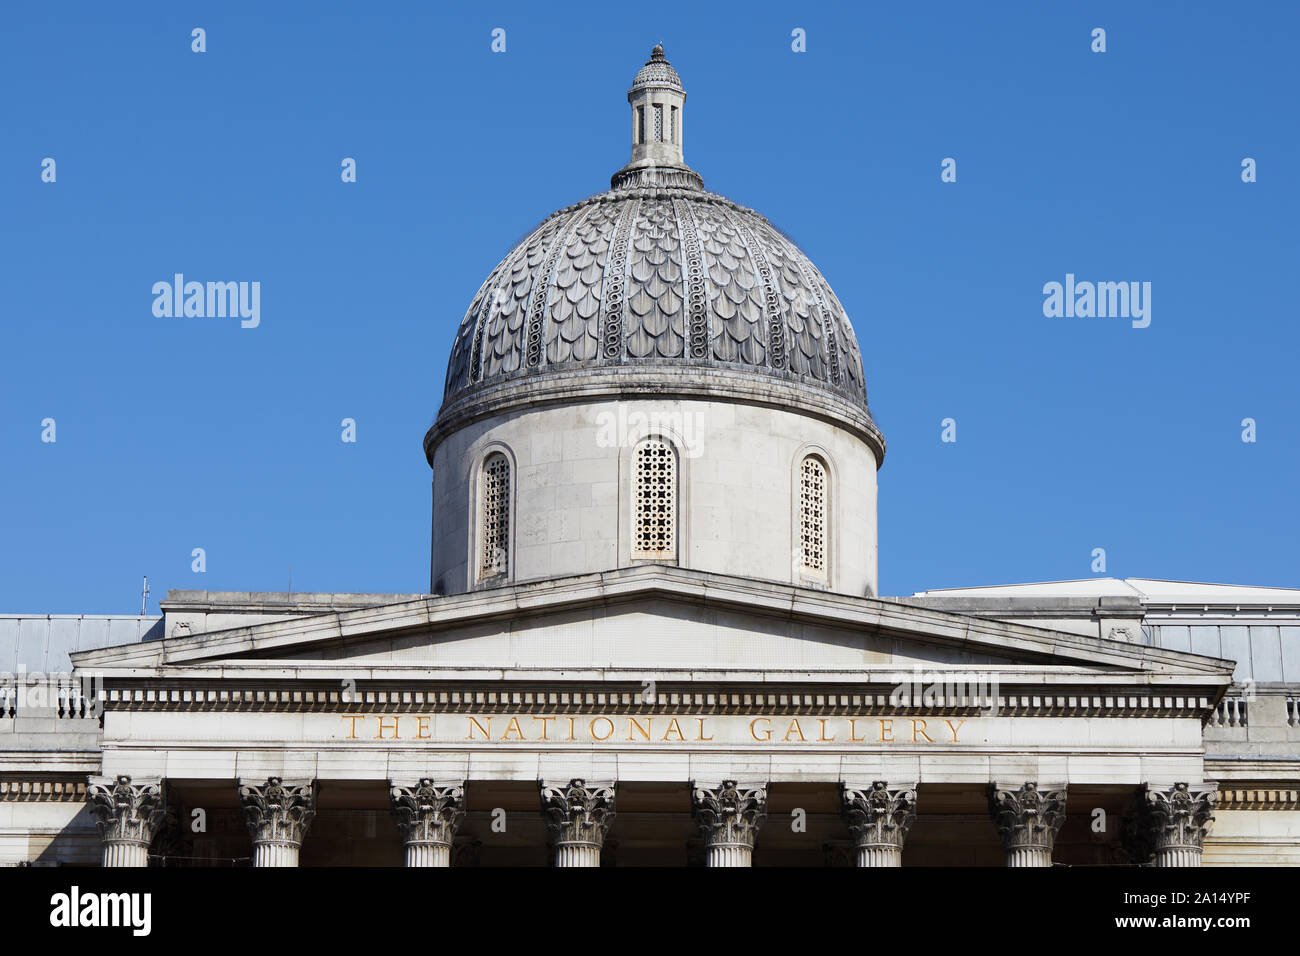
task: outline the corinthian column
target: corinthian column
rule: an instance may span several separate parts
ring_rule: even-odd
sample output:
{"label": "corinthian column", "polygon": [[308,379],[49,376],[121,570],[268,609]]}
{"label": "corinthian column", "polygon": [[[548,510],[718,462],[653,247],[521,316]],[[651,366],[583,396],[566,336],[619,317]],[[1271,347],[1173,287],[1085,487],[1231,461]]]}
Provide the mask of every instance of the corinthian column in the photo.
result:
{"label": "corinthian column", "polygon": [[710,867],[747,867],[752,865],[752,851],[756,834],[766,819],[767,796],[766,786],[739,784],[733,780],[725,780],[719,786],[711,787],[692,784],[693,815],[706,847],[706,865]]}
{"label": "corinthian column", "polygon": [[115,778],[93,777],[88,780],[87,797],[89,810],[95,818],[103,844],[102,866],[107,867],[144,867],[148,865],[148,849],[166,816],[163,782],[159,777],[135,783],[131,776],[122,775]]}
{"label": "corinthian column", "polygon": [[1035,782],[1029,782],[1016,789],[1002,789],[995,783],[989,786],[990,811],[1006,851],[1008,867],[1051,867],[1054,840],[1065,818],[1066,785],[1040,790]]}
{"label": "corinthian column", "polygon": [[1140,796],[1143,820],[1155,854],[1155,865],[1159,867],[1198,867],[1202,865],[1203,842],[1214,820],[1213,810],[1218,798],[1217,783],[1200,783],[1194,788],[1183,782],[1174,784],[1173,788],[1153,790],[1145,787]]}
{"label": "corinthian column", "polygon": [[409,867],[449,867],[451,863],[451,850],[456,832],[464,818],[465,803],[463,784],[436,784],[431,778],[422,778],[413,785],[402,785],[395,781],[389,780],[393,814],[405,845],[405,865]]}
{"label": "corinthian column", "polygon": [[916,794],[912,787],[890,789],[885,781],[875,781],[867,788],[856,788],[842,782],[842,815],[852,834],[856,851],[856,861],[858,867],[900,867],[903,843],[915,818]]}
{"label": "corinthian column", "polygon": [[601,850],[609,826],[615,815],[615,782],[587,784],[583,779],[571,779],[567,785],[548,784],[545,780],[539,782],[542,812],[545,817],[555,855],[555,867],[599,867]]}
{"label": "corinthian column", "polygon": [[246,785],[237,780],[245,819],[254,847],[253,866],[258,867],[298,867],[301,843],[315,815],[316,797],[314,782],[309,780],[286,783],[279,777],[269,777],[264,784]]}

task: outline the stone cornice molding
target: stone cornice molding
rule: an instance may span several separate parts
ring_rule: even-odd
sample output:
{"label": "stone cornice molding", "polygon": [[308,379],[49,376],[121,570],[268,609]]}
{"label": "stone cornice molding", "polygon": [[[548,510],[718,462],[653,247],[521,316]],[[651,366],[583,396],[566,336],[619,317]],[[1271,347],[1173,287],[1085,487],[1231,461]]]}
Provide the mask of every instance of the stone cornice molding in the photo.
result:
{"label": "stone cornice molding", "polygon": [[563,784],[538,781],[541,805],[553,846],[576,845],[598,849],[602,847],[609,827],[615,816],[615,782],[589,783],[577,777]]}
{"label": "stone cornice molding", "polygon": [[424,440],[425,455],[431,466],[437,446],[453,433],[478,420],[519,410],[558,405],[584,404],[603,399],[660,399],[671,401],[690,397],[706,401],[733,401],[748,405],[760,405],[807,415],[838,426],[857,436],[871,448],[879,466],[885,454],[885,439],[865,408],[831,388],[793,381],[784,382],[759,373],[751,365],[711,363],[703,375],[699,366],[613,366],[540,372],[530,369],[486,386],[477,386],[444,405]]}
{"label": "stone cornice molding", "polygon": [[713,787],[692,782],[692,809],[697,828],[707,847],[734,846],[752,850],[756,834],[766,820],[767,802],[767,785],[739,783],[735,780],[725,780]]}
{"label": "stone cornice molding", "polygon": [[250,836],[255,844],[277,844],[299,847],[315,815],[316,793],[314,781],[308,780],[288,782],[273,776],[263,783],[246,785],[238,780],[240,799]]}
{"label": "stone cornice molding", "polygon": [[[801,683],[781,683],[782,671],[770,671],[759,681],[752,670],[715,676],[705,669],[683,673],[609,669],[586,676],[582,671],[555,671],[553,683],[522,668],[475,673],[466,680],[430,680],[430,666],[412,667],[407,682],[394,677],[367,682],[367,669],[336,669],[327,677],[302,669],[290,675],[275,667],[275,676],[237,675],[223,667],[225,677],[110,679],[102,701],[105,711],[165,711],[307,713],[407,713],[411,712],[557,714],[599,712],[639,714],[717,714],[758,712],[774,715],[808,714],[874,717],[921,715],[976,717],[1052,717],[1203,718],[1212,711],[1215,698],[1210,691],[1184,685],[1151,686],[1132,683],[1131,675],[1113,685],[1047,684],[1048,674],[1038,683],[1018,686],[1002,683],[994,714],[981,702],[943,690],[914,704],[890,701],[897,686],[908,679],[907,673],[827,673],[816,683],[803,670]],[[358,685],[354,692],[341,689],[342,674]],[[644,690],[646,680],[654,681],[657,691],[649,700]]]}
{"label": "stone cornice molding", "polygon": [[0,802],[81,802],[87,799],[87,783],[83,780],[32,780],[10,779],[0,781]]}
{"label": "stone cornice molding", "polygon": [[852,835],[855,848],[886,846],[901,849],[916,815],[916,795],[915,786],[890,787],[886,781],[874,781],[868,786],[857,786],[841,782],[842,815]]}
{"label": "stone cornice molding", "polygon": [[390,780],[391,811],[405,844],[429,844],[451,846],[465,814],[465,799],[463,783],[437,783],[431,778],[422,778],[410,786]]}
{"label": "stone cornice molding", "polygon": [[1300,789],[1279,789],[1262,787],[1235,788],[1220,789],[1216,809],[1227,811],[1248,810],[1300,810]]}
{"label": "stone cornice molding", "polygon": [[521,583],[473,592],[272,622],[204,634],[77,652],[73,656],[76,667],[112,677],[157,676],[177,666],[247,666],[249,655],[265,660],[278,654],[292,667],[295,650],[416,632],[439,632],[454,628],[588,607],[607,608],[646,598],[668,598],[699,610],[728,609],[766,619],[780,618],[819,623],[973,652],[1023,659],[1027,663],[1140,672],[1153,680],[1200,681],[1216,689],[1228,685],[1233,664],[1190,654],[923,608],[902,601],[852,596],[661,565],[644,566],[547,581]]}
{"label": "stone cornice molding", "polygon": [[105,843],[127,843],[147,848],[166,819],[164,782],[159,778],[138,781],[127,775],[113,777],[91,777],[86,792],[87,805],[95,820],[102,839]]}
{"label": "stone cornice molding", "polygon": [[1056,836],[1065,819],[1066,785],[1039,788],[1037,782],[1028,782],[1015,789],[1002,788],[995,782],[989,786],[990,812],[1006,850],[1036,848],[1045,850],[1049,856]]}

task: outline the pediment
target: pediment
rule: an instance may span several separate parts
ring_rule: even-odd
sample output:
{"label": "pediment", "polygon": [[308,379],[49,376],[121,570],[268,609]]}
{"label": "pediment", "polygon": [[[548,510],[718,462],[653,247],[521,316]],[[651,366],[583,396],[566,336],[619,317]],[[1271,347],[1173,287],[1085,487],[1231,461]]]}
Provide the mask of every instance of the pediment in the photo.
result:
{"label": "pediment", "polygon": [[197,635],[102,649],[75,655],[76,667],[110,676],[214,676],[228,673],[307,676],[348,671],[426,679],[436,673],[506,676],[510,672],[581,674],[612,672],[701,672],[742,675],[758,680],[799,673],[806,679],[881,679],[921,668],[1057,674],[1076,682],[1083,673],[1099,681],[1142,673],[1212,686],[1228,683],[1232,662],[923,608],[903,602],[848,596],[662,566],[644,567],[442,597],[436,596]]}

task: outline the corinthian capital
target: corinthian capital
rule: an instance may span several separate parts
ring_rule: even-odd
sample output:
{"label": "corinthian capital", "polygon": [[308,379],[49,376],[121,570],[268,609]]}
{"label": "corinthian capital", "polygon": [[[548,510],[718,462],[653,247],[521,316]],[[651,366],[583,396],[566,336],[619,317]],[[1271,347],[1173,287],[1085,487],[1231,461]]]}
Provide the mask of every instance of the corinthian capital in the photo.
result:
{"label": "corinthian capital", "polygon": [[405,844],[423,843],[451,845],[465,814],[464,788],[458,784],[436,784],[431,778],[422,778],[412,786],[404,786],[390,780],[390,793],[392,812]]}
{"label": "corinthian capital", "polygon": [[1213,810],[1218,798],[1217,784],[1211,783],[1199,784],[1193,788],[1185,781],[1167,789],[1144,789],[1140,797],[1143,817],[1149,839],[1157,852],[1175,849],[1187,849],[1202,850],[1205,838],[1214,820]]}
{"label": "corinthian capital", "polygon": [[615,816],[615,786],[614,782],[589,784],[581,779],[571,779],[565,786],[539,782],[541,806],[553,843],[557,845],[575,844],[598,848],[602,847],[608,828]]}
{"label": "corinthian capital", "polygon": [[285,783],[280,777],[269,777],[264,784],[246,785],[240,782],[239,793],[246,823],[253,843],[270,843],[300,846],[315,814],[316,796],[313,781]]}
{"label": "corinthian capital", "polygon": [[1065,819],[1066,787],[1039,789],[1036,782],[1028,782],[1017,789],[1002,789],[996,783],[990,785],[990,811],[1006,849],[1036,848],[1045,849],[1050,856],[1056,835]]}
{"label": "corinthian capital", "polygon": [[765,786],[745,785],[733,780],[724,780],[718,787],[692,786],[693,812],[700,833],[709,847],[725,845],[740,846],[752,849],[756,833],[766,820],[767,793]]}
{"label": "corinthian capital", "polygon": [[852,834],[856,847],[881,846],[902,847],[910,827],[915,820],[916,792],[911,787],[890,788],[885,781],[875,781],[867,788],[855,788],[842,783],[842,815]]}
{"label": "corinthian capital", "polygon": [[166,819],[166,811],[163,783],[159,777],[148,781],[133,782],[131,776],[121,775],[115,778],[94,777],[89,780],[87,790],[88,807],[96,821],[102,840],[106,842],[130,842],[147,848]]}

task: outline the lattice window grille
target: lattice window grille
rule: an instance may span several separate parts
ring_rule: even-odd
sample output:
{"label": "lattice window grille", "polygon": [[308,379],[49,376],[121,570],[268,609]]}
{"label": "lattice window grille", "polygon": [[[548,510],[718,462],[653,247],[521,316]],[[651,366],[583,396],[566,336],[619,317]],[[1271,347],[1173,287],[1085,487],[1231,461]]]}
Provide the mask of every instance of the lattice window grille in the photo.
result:
{"label": "lattice window grille", "polygon": [[827,568],[826,512],[827,508],[827,473],[825,465],[816,457],[810,456],[803,459],[800,472],[800,542],[801,566],[804,573],[819,577],[825,577]]}
{"label": "lattice window grille", "polygon": [[675,453],[670,445],[659,439],[649,439],[639,444],[635,451],[635,511],[633,553],[635,557],[674,557],[676,548],[675,531],[677,503],[677,475]]}
{"label": "lattice window grille", "polygon": [[481,517],[482,525],[480,563],[480,578],[486,579],[507,574],[508,567],[508,553],[510,474],[508,462],[504,454],[494,453],[487,458],[483,467]]}
{"label": "lattice window grille", "polygon": [[653,105],[654,117],[654,138],[655,142],[664,142],[664,127],[663,106],[659,104]]}

